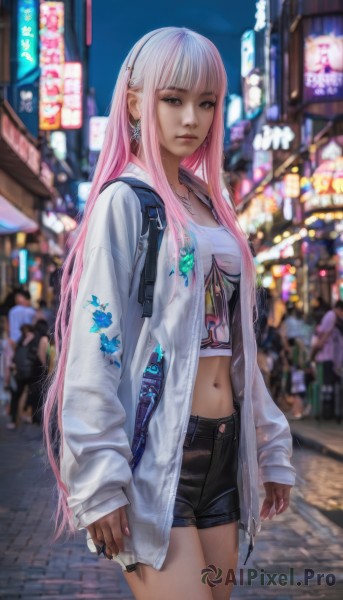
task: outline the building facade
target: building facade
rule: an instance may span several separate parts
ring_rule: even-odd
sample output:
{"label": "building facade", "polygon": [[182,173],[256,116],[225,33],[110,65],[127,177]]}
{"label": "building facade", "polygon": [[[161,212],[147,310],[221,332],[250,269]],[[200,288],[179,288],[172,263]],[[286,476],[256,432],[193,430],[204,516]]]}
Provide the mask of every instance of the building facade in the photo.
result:
{"label": "building facade", "polygon": [[343,8],[341,0],[283,0],[257,2],[255,30],[244,34],[242,41],[242,105],[244,109],[236,114],[230,128],[231,138],[226,154],[227,179],[232,188],[242,227],[253,237],[257,254],[257,269],[264,285],[285,302],[292,302],[308,313],[320,295],[329,305],[343,296],[343,26]]}
{"label": "building facade", "polygon": [[79,181],[84,179],[82,164],[87,154],[85,139],[85,115],[87,111],[88,63],[88,49],[91,42],[91,2],[87,0],[68,0],[56,2],[33,0],[0,0],[0,274],[0,301],[12,289],[21,285],[29,289],[34,301],[43,298],[52,301],[51,275],[61,266],[70,232],[76,228],[78,219],[77,190]]}

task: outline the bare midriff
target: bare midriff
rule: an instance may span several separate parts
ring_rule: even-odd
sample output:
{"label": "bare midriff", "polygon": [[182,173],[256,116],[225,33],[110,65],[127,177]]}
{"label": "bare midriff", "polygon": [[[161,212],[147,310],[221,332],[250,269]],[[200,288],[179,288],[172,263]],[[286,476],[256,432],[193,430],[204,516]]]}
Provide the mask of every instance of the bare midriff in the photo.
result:
{"label": "bare midriff", "polygon": [[224,356],[200,357],[198,366],[193,395],[191,414],[209,418],[219,418],[229,416],[234,412],[233,397],[230,374],[230,368],[232,357],[223,355]]}
{"label": "bare midriff", "polygon": [[[229,416],[234,412],[233,397],[230,374],[230,368],[232,357],[225,355],[213,356],[200,357],[197,372],[193,394],[191,414],[201,416],[208,418],[219,418]],[[214,218],[210,210],[195,194],[191,193],[190,197],[196,213],[194,220],[198,225],[215,228],[219,225]]]}

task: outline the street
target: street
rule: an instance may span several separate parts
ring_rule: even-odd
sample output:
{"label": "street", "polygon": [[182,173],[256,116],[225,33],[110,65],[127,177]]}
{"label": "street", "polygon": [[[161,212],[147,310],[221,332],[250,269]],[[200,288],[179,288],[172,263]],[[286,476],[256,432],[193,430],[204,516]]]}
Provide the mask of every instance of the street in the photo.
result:
{"label": "street", "polygon": [[[120,569],[116,563],[99,559],[90,554],[84,542],[84,534],[80,533],[73,539],[52,543],[53,479],[45,467],[40,431],[36,426],[23,425],[16,433],[4,430],[4,418],[1,418],[0,447],[1,502],[0,507],[1,530],[0,547],[2,562],[0,585],[0,598],[4,600],[34,600],[41,598],[52,600],[95,600],[133,600]],[[247,542],[241,543],[237,581],[231,598],[275,598],[279,600],[294,598],[330,598],[338,600],[343,596],[342,559],[341,547],[342,529],[334,522],[342,524],[342,496],[343,466],[342,462],[321,456],[309,450],[295,448],[294,463],[297,470],[297,485],[293,492],[290,510],[277,518],[263,523],[263,529],[257,539],[255,548],[246,566],[242,567],[247,550]],[[272,577],[274,573],[287,573],[287,584],[277,585],[279,575]],[[305,568],[309,579],[308,585],[304,586]],[[240,569],[244,585],[238,585]],[[319,580],[321,584],[317,584],[317,574],[324,574]],[[248,575],[254,585],[247,586]],[[325,515],[323,511],[330,511],[330,519]],[[222,586],[228,574],[223,573]],[[293,586],[290,573],[293,568]],[[303,587],[296,585],[300,579]]]}

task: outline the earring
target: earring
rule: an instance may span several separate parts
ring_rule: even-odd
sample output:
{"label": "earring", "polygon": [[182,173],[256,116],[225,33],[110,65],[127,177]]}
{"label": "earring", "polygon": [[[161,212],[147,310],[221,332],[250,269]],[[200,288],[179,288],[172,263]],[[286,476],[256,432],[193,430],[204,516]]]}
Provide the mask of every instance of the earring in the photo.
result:
{"label": "earring", "polygon": [[207,135],[202,145],[205,149],[209,144],[209,136]]}
{"label": "earring", "polygon": [[130,139],[132,141],[137,142],[135,143],[140,143],[141,139],[141,122],[139,118],[138,120],[136,120],[134,125],[132,129],[132,133]]}

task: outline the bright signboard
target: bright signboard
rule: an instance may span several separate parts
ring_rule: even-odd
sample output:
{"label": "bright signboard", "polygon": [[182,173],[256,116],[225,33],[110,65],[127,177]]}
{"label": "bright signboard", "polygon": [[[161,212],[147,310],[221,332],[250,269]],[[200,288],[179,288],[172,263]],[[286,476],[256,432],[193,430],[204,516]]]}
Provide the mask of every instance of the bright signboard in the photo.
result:
{"label": "bright signboard", "polygon": [[18,0],[18,24],[17,47],[17,58],[18,62],[17,75],[18,80],[20,80],[28,75],[32,71],[38,67],[38,38],[37,15],[37,11],[36,0]]}
{"label": "bright signboard", "polygon": [[343,16],[331,16],[308,18],[304,23],[305,32],[304,35],[304,74],[303,89],[304,101],[311,102],[323,100],[343,100]]}
{"label": "bright signboard", "polygon": [[248,30],[242,35],[241,42],[241,75],[243,79],[254,69],[255,65],[255,34],[253,30]]}
{"label": "bright signboard", "polygon": [[39,128],[42,130],[53,130],[61,128],[61,118],[63,98],[63,85],[65,56],[64,49],[64,4],[61,2],[41,2],[40,7],[40,67],[41,71],[40,84],[39,121]]}
{"label": "bright signboard", "polygon": [[64,70],[64,87],[62,113],[61,125],[63,129],[78,129],[82,127],[82,67],[80,62],[66,62]]}
{"label": "bright signboard", "polygon": [[96,116],[90,118],[89,141],[89,149],[95,152],[99,152],[101,151],[104,140],[106,129],[108,122],[108,117]]}

